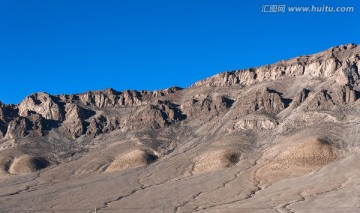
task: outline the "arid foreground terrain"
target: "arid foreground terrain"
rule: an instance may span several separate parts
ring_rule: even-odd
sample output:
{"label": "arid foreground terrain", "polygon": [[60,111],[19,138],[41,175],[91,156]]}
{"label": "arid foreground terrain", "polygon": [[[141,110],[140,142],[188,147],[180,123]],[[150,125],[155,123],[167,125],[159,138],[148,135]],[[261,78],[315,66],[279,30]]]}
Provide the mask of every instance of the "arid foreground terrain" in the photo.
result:
{"label": "arid foreground terrain", "polygon": [[98,212],[290,212],[360,212],[360,94],[360,46],[350,44],[331,48],[318,54],[303,56],[261,67],[222,73],[198,82],[185,89],[175,87],[159,91],[126,91],[120,92],[110,89],[71,95],[54,95],[39,93],[28,96],[18,105],[0,105],[0,212],[94,212],[96,207]]}

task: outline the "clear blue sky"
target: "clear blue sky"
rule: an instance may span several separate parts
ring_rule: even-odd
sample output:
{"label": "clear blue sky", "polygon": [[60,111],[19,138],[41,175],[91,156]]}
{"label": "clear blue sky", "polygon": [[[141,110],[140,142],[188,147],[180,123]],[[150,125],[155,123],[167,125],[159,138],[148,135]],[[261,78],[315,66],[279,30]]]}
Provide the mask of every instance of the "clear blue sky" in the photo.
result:
{"label": "clear blue sky", "polygon": [[[27,95],[35,92],[44,91],[52,94],[77,93],[93,90],[105,89],[111,87],[120,91],[127,89],[152,90],[167,88],[174,85],[186,87],[199,80],[223,71],[258,66],[301,55],[319,52],[332,46],[349,43],[360,43],[360,4],[358,0],[294,0],[290,1],[278,0],[162,0],[63,0],[59,1],[45,0],[0,0],[0,100],[6,103],[18,103]],[[285,4],[289,6],[310,6],[314,5],[345,6],[355,6],[355,13],[260,13],[263,4]]]}

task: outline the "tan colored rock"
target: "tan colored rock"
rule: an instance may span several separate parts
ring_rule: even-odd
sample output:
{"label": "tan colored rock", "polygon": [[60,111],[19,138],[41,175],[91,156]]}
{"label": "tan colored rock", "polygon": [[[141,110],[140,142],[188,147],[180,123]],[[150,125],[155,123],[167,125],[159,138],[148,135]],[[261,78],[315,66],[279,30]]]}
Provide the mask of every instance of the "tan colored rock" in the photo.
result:
{"label": "tan colored rock", "polygon": [[40,114],[33,114],[27,117],[19,117],[9,122],[8,126],[7,127],[7,131],[5,137],[6,139],[21,138],[22,138],[28,135],[32,137],[41,136],[43,136],[46,131],[52,128],[51,123],[51,121],[48,121],[43,118]]}
{"label": "tan colored rock", "polygon": [[173,123],[177,121],[181,121],[187,117],[182,112],[179,105],[166,101],[159,100],[154,103],[139,111],[130,118],[130,128],[138,128],[151,127],[156,129],[164,127]]}
{"label": "tan colored rock", "polygon": [[55,98],[52,96],[46,93],[36,93],[27,97],[20,103],[18,107],[20,116],[27,116],[31,114],[33,112],[40,114],[46,119],[61,121],[65,120],[64,110],[61,106],[56,103]]}
{"label": "tan colored rock", "polygon": [[142,104],[142,100],[141,99],[142,95],[138,92],[134,90],[125,90],[120,96],[118,103],[122,106],[126,106],[130,105],[130,106],[134,105],[138,106]]}
{"label": "tan colored rock", "polygon": [[271,130],[277,127],[278,124],[277,124],[276,120],[272,118],[265,115],[264,115],[250,114],[252,115],[248,115],[242,118],[234,125],[234,129],[249,130],[260,131],[267,130]]}
{"label": "tan colored rock", "polygon": [[251,85],[255,83],[267,81],[278,80],[289,78],[304,76],[312,77],[328,77],[336,74],[337,73],[342,76],[342,80],[338,80],[343,84],[352,83],[359,81],[359,75],[358,71],[359,63],[358,64],[359,58],[355,56],[359,50],[359,46],[350,44],[350,45],[335,47],[323,52],[307,56],[302,56],[285,61],[281,61],[272,65],[266,65],[261,67],[221,73],[209,78],[196,82],[191,86],[211,86],[224,87],[238,84],[245,85]]}
{"label": "tan colored rock", "polygon": [[357,99],[357,92],[349,86],[345,85],[346,86],[341,86],[336,88],[332,88],[328,90],[324,89],[323,89],[316,93],[312,100],[308,103],[307,108],[311,110],[318,109],[330,109],[336,106],[340,106],[346,104],[355,102]]}
{"label": "tan colored rock", "polygon": [[86,126],[87,126],[86,122],[79,119],[74,119],[76,120],[72,120],[66,123],[66,129],[65,133],[69,136],[74,139],[77,138],[86,133]]}
{"label": "tan colored rock", "polygon": [[26,136],[27,134],[28,136],[28,131],[31,130],[31,126],[32,126],[30,121],[28,118],[20,117],[9,122],[7,129],[7,134],[6,132],[5,138],[9,139],[16,138],[21,138]]}
{"label": "tan colored rock", "polygon": [[134,90],[126,90],[121,93],[114,90],[110,88],[111,89],[108,89],[103,91],[99,91],[89,92],[77,95],[81,103],[87,106],[94,106],[100,108],[112,107],[117,106],[138,106],[142,104],[142,95],[141,93]]}
{"label": "tan colored rock", "polygon": [[346,85],[346,86],[341,87],[338,92],[338,94],[339,100],[338,100],[340,104],[352,103],[356,101],[357,99],[357,95],[355,90],[354,90],[350,87]]}
{"label": "tan colored rock", "polygon": [[307,108],[311,110],[320,109],[329,109],[335,106],[335,104],[336,104],[332,98],[332,93],[328,90],[323,89],[318,92],[317,92],[315,96],[308,105]]}
{"label": "tan colored rock", "polygon": [[301,105],[305,100],[308,96],[310,92],[308,89],[304,88],[294,97],[294,98],[291,104],[292,107],[295,108]]}
{"label": "tan colored rock", "polygon": [[191,99],[185,104],[182,106],[184,113],[185,114],[190,117],[197,117],[199,118],[204,117],[208,118],[212,116],[217,116],[220,114],[226,113],[233,104],[235,102],[231,98],[221,95],[214,97],[207,96],[203,97],[201,96],[195,97]]}

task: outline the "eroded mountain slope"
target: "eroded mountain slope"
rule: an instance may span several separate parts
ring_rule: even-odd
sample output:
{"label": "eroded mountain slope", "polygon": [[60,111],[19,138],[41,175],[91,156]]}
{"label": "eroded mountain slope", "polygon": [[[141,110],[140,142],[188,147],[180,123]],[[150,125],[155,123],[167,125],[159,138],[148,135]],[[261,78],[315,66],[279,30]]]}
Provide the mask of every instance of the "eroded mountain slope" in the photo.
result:
{"label": "eroded mountain slope", "polygon": [[0,105],[0,207],[3,212],[35,211],[44,212],[90,212],[97,208],[99,212],[291,212],[338,212],[343,210],[356,211],[360,202],[357,198],[360,176],[357,169],[360,131],[359,73],[360,46],[350,44],[331,48],[318,54],[303,56],[262,67],[223,73],[198,82],[186,89],[175,87],[159,91],[126,91],[120,92],[110,89],[71,95],[52,95],[45,93],[38,93],[28,96],[18,105]]}

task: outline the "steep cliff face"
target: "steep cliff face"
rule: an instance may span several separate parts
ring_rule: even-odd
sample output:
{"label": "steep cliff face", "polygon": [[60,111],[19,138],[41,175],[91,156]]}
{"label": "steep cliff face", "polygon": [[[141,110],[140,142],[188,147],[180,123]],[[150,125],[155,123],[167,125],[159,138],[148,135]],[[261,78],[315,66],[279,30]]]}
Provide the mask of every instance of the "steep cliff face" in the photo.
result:
{"label": "steep cliff face", "polygon": [[108,89],[104,91],[90,92],[88,92],[83,94],[77,95],[77,97],[80,101],[80,102],[86,106],[94,106],[100,108],[119,106],[138,106],[142,104],[142,101],[144,93],[141,93],[133,90],[131,91],[127,90],[121,93],[116,91],[112,89]]}
{"label": "steep cliff face", "polygon": [[65,117],[65,114],[62,106],[57,102],[55,97],[50,95],[49,94],[40,92],[41,93],[36,93],[27,97],[22,101],[18,107],[20,116],[26,116],[30,115],[34,113],[37,113],[41,115],[46,119],[52,120],[63,121]]}

